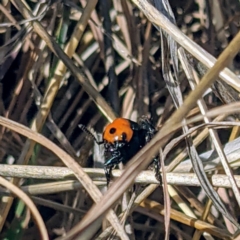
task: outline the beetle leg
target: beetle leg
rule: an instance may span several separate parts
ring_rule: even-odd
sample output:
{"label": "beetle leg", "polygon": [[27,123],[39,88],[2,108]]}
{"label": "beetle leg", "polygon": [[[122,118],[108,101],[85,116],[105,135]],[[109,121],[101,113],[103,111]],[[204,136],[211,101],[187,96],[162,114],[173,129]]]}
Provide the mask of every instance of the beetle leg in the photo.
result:
{"label": "beetle leg", "polygon": [[122,161],[119,158],[121,154],[119,153],[121,152],[117,152],[117,154],[116,154],[106,162],[105,162],[104,166],[105,164],[104,171],[105,169],[105,174],[107,181],[107,187],[109,183],[110,182],[112,169],[115,165],[119,164]]}
{"label": "beetle leg", "polygon": [[155,178],[160,182],[160,186],[162,184],[162,180],[160,172],[160,164],[159,157],[155,157],[153,161],[154,163]]}
{"label": "beetle leg", "polygon": [[107,167],[106,165],[104,168],[107,184],[107,187],[109,185],[111,178],[111,174],[113,166]]}
{"label": "beetle leg", "polygon": [[116,156],[114,156],[111,158],[106,162],[105,163],[104,165],[107,166],[115,165],[120,163],[122,161],[119,160],[120,154]]}

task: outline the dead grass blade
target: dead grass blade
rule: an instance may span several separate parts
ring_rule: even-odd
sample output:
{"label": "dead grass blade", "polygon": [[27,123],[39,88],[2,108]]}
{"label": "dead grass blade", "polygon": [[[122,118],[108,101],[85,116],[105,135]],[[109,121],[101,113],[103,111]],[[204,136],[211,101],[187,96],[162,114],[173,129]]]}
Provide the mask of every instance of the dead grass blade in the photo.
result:
{"label": "dead grass blade", "polygon": [[[169,188],[167,182],[167,175],[165,166],[164,162],[165,158],[164,159],[162,148],[160,151],[160,163],[162,167],[162,183],[164,191],[164,216],[165,234],[165,240],[169,239],[170,233],[170,211],[171,207],[170,194]],[[154,187],[153,188],[154,190]]]}
{"label": "dead grass blade", "polygon": [[[153,24],[159,27],[165,31],[180,45],[206,66],[210,68],[211,67],[215,64],[216,59],[194,42],[191,40],[184,34],[173,24],[162,14],[158,11],[150,4],[149,4],[147,0],[132,0],[132,1],[146,16]],[[232,72],[230,70],[226,68],[220,73],[220,78],[230,85],[238,91],[240,91],[240,85],[238,77]]]}
{"label": "dead grass blade", "polygon": [[[222,148],[221,143],[219,137],[217,133],[214,129],[209,129],[209,133],[215,148],[217,151],[222,163],[224,169],[232,184],[233,191],[238,202],[238,205],[240,202],[240,194],[236,183],[233,177],[233,174],[229,164]],[[228,215],[227,210],[219,197],[217,192],[215,190],[211,185],[204,171],[204,168],[201,160],[198,156],[197,162],[198,161],[197,165],[201,165],[200,170],[200,174],[199,178],[201,175],[205,175],[203,178],[206,182],[205,183],[202,187],[207,190],[206,191],[207,195],[208,195],[210,200],[217,206],[221,208],[219,211],[223,213],[221,214]],[[194,78],[192,69],[191,68],[186,60],[185,53],[183,49],[179,50],[180,59],[192,90],[194,90],[197,84],[197,82]],[[207,107],[205,103],[202,98],[200,99],[199,99],[197,103],[200,110],[203,116],[205,115],[207,111]],[[204,117],[204,122],[206,123],[210,123],[211,119],[207,117]],[[193,163],[194,170],[197,172],[195,168]],[[230,216],[229,215],[230,219],[228,220],[232,221]],[[203,183],[205,181],[200,181]],[[192,162],[194,161],[193,159]],[[193,238],[196,239],[198,238]]]}
{"label": "dead grass blade", "polygon": [[0,178],[0,185],[1,185],[10,190],[15,195],[21,199],[28,207],[29,208],[38,227],[41,237],[42,240],[47,240],[49,239],[47,230],[42,218],[36,207],[32,201],[24,192],[14,185],[8,181],[1,177]]}
{"label": "dead grass blade", "polygon": [[[106,117],[109,121],[111,121],[116,118],[116,117],[112,110],[107,103],[99,93],[89,82],[82,73],[79,68],[76,67],[68,56],[63,51],[60,47],[46,31],[38,21],[32,21],[31,23],[34,29],[39,36],[43,39],[54,54],[60,59],[61,59],[65,66],[69,69],[92,99],[100,110]],[[26,19],[30,18],[34,18],[31,12],[25,7],[26,3],[27,2],[21,1],[16,1],[12,0],[13,3],[17,5],[22,14]]]}
{"label": "dead grass blade", "polygon": [[[231,234],[224,230],[216,227],[215,226],[202,221],[197,219],[192,218],[180,212],[173,209],[171,209],[171,219],[173,219],[183,223],[190,226],[194,226],[195,228],[209,233],[214,236],[224,239],[222,238],[231,239]],[[139,205],[146,208],[151,212],[156,213],[163,215],[164,213],[164,206],[156,202],[148,200],[145,200]]]}
{"label": "dead grass blade", "polygon": [[[64,191],[76,189],[83,188],[83,186],[80,182],[73,180],[66,180],[69,179],[74,179],[74,172],[68,168],[62,167],[29,166],[15,165],[11,165],[1,164],[0,175],[6,177],[13,177],[34,179],[55,180],[64,180],[66,181],[43,183],[45,184],[37,184],[26,186],[21,187],[25,191],[29,191],[30,194],[44,194]],[[179,166],[179,172],[166,173],[166,180],[167,184],[171,185],[190,186],[201,186],[195,173],[190,173],[192,165],[187,166],[185,162],[184,164]],[[105,186],[106,184],[105,174],[103,169],[83,168],[84,172],[92,179],[97,186]],[[143,171],[135,178],[135,183],[146,184],[158,184],[158,182],[154,176],[154,173],[151,171]],[[222,174],[211,174],[211,182],[214,187],[230,188],[231,186],[227,176]],[[113,178],[119,178],[122,174],[122,170],[113,170]],[[238,188],[240,185],[240,175],[234,175],[234,177],[237,182]],[[213,165],[213,162],[209,161],[208,163]],[[181,168],[181,166],[186,170],[184,172]]]}

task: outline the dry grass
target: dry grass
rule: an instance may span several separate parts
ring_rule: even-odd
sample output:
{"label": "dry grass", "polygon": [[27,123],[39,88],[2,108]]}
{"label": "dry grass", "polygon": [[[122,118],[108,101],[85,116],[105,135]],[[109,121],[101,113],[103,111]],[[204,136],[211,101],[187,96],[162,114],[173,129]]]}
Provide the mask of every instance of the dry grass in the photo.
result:
{"label": "dry grass", "polygon": [[[160,239],[234,239],[238,236],[240,212],[239,139],[239,100],[240,82],[238,77],[240,64],[239,55],[240,42],[239,27],[240,5],[238,0],[222,0],[170,1],[173,13],[168,8],[168,19],[158,12],[145,0],[119,1],[96,0],[88,1],[45,1],[4,0],[0,5],[0,154],[1,163],[0,175],[7,178],[8,182],[0,176],[0,184],[7,189],[1,189],[0,216],[1,239],[56,239]],[[82,124],[100,134],[107,123],[120,116],[136,121],[142,115],[149,116],[159,131],[151,142],[131,160],[123,172],[113,171],[114,181],[107,190],[103,168],[103,152],[77,125]],[[159,186],[152,171],[145,171],[155,153],[161,154],[163,186]],[[159,9],[159,2],[151,0],[152,4]],[[135,180],[135,192],[131,187]],[[173,15],[177,19],[174,25]]]}

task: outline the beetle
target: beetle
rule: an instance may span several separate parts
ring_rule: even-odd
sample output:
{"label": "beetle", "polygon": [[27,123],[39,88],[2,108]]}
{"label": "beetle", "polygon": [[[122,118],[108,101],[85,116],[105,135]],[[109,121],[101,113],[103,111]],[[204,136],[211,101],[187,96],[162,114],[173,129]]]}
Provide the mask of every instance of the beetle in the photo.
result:
{"label": "beetle", "polygon": [[[92,136],[97,144],[104,144],[104,153],[106,161],[104,165],[104,168],[108,186],[111,178],[111,173],[113,168],[120,163],[124,165],[143,147],[153,138],[157,131],[147,117],[141,117],[138,122],[138,123],[125,118],[117,118],[111,123],[106,126],[103,132],[102,136],[102,140],[100,143],[87,128],[82,125],[79,125],[80,128]],[[160,171],[159,157],[157,156],[153,158],[155,174],[156,180],[161,181],[159,170]]]}

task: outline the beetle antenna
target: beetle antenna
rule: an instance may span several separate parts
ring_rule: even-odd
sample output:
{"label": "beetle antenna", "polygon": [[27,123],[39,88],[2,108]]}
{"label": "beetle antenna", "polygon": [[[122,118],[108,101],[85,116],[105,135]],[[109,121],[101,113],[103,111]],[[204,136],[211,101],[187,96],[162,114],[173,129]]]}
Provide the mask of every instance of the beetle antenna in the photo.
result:
{"label": "beetle antenna", "polygon": [[99,142],[92,132],[85,126],[81,124],[78,125],[81,130],[89,135],[98,145],[103,144],[103,141]]}

